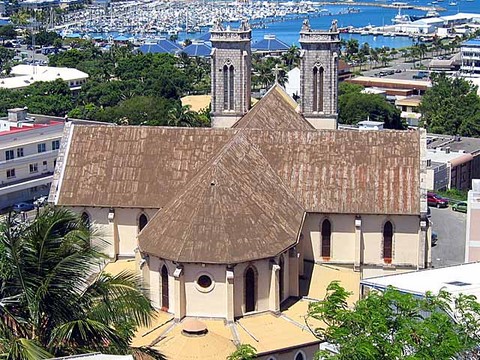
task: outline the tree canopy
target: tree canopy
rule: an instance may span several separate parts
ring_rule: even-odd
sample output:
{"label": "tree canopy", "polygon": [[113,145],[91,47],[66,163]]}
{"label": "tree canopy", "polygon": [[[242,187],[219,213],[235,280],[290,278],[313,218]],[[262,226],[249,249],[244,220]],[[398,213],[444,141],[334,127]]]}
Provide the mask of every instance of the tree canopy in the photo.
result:
{"label": "tree canopy", "polygon": [[480,136],[480,98],[477,94],[477,87],[472,84],[467,80],[458,77],[452,78],[442,74],[431,74],[432,83],[432,87],[426,91],[423,97],[419,108],[422,115],[422,124],[426,126],[429,132],[441,134],[457,135],[477,137]]}
{"label": "tree canopy", "polygon": [[362,93],[363,87],[359,85],[343,82],[339,86],[338,109],[339,107],[339,122],[342,124],[356,124],[361,121],[369,119],[373,121],[377,121],[384,122],[384,127],[391,129],[403,129],[405,127],[400,118],[400,111],[391,104],[381,95]]}
{"label": "tree canopy", "polygon": [[114,276],[105,273],[97,274],[103,257],[96,248],[90,246],[91,239],[94,234],[87,223],[66,210],[45,208],[32,223],[23,223],[14,216],[7,217],[0,225],[0,351],[2,358],[16,360],[33,360],[84,353],[95,351],[116,354],[142,352],[159,359],[163,357],[152,349],[131,348],[129,344],[137,327],[150,324],[154,309],[140,286],[140,281],[135,275],[124,272]]}
{"label": "tree canopy", "polygon": [[427,293],[425,297],[419,297],[390,288],[383,292],[372,291],[367,296],[356,303],[353,308],[348,308],[347,299],[350,294],[336,282],[332,282],[327,288],[325,300],[309,304],[309,316],[323,322],[324,326],[314,329],[314,334],[322,340],[331,343],[339,351],[336,355],[326,351],[317,353],[319,358],[343,360],[367,360],[416,359],[420,360],[449,359],[459,356],[478,354],[480,339],[480,305],[474,296],[460,295],[454,298],[446,292],[442,291],[437,295]]}

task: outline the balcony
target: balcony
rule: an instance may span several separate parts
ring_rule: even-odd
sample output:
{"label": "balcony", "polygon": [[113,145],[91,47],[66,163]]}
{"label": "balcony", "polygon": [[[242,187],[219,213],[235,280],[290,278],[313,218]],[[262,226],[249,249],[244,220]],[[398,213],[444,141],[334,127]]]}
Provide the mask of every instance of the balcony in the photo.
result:
{"label": "balcony", "polygon": [[0,184],[0,196],[10,193],[27,189],[38,186],[48,185],[52,182],[53,178],[53,172],[45,172],[47,173],[40,174],[34,177],[30,177],[26,179],[24,178],[20,180]]}

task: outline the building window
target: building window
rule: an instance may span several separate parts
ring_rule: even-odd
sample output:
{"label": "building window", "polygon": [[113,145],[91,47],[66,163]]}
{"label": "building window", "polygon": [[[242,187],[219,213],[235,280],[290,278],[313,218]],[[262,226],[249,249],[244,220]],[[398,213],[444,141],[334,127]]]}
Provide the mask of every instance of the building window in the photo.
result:
{"label": "building window", "polygon": [[244,278],[245,298],[245,312],[251,312],[256,310],[257,289],[256,278],[256,272],[253,266],[249,266],[245,272]]}
{"label": "building window", "polygon": [[306,360],[306,358],[303,352],[301,351],[300,351],[295,355],[294,360]]}
{"label": "building window", "polygon": [[6,151],[5,152],[5,157],[7,161],[9,160],[13,160],[14,158],[14,151],[12,150],[8,150]]}
{"label": "building window", "polygon": [[6,171],[7,180],[8,179],[15,178],[15,169],[10,169]]}
{"label": "building window", "polygon": [[161,270],[161,304],[162,310],[167,311],[169,307],[169,286],[168,271],[165,265],[164,265]]}
{"label": "building window", "polygon": [[233,65],[229,65],[225,64],[223,68],[224,84],[224,110],[230,111],[234,110],[234,69]]}
{"label": "building window", "polygon": [[37,144],[37,147],[38,153],[41,153],[46,151],[46,144],[44,143],[40,143],[42,144]]}
{"label": "building window", "polygon": [[210,274],[204,272],[200,274],[199,275],[195,282],[195,287],[196,285],[197,290],[203,293],[207,293],[211,291],[212,291],[215,286],[215,282],[213,278]]}
{"label": "building window", "polygon": [[56,141],[52,141],[52,150],[58,150],[60,147],[60,141],[58,140],[54,140]]}
{"label": "building window", "polygon": [[89,213],[83,212],[81,215],[81,220],[86,227],[89,227],[90,225],[90,218],[88,214]]}
{"label": "building window", "polygon": [[148,221],[147,216],[145,214],[141,214],[138,221],[138,228],[139,232],[143,230],[143,228],[147,225]]}
{"label": "building window", "polygon": [[17,157],[23,157],[24,155],[24,149],[22,148],[17,148]]}
{"label": "building window", "polygon": [[47,161],[43,161],[42,166],[43,164],[43,170],[47,170],[48,168]]}
{"label": "building window", "polygon": [[323,112],[323,105],[324,83],[324,71],[323,67],[319,67],[315,66],[313,70],[313,112]]}
{"label": "building window", "polygon": [[383,257],[385,262],[387,263],[391,263],[392,259],[393,249],[393,227],[392,222],[388,221],[384,224],[383,231]]}
{"label": "building window", "polygon": [[57,159],[54,159],[53,163],[54,169],[56,167]]}
{"label": "building window", "polygon": [[29,165],[30,173],[34,173],[38,172],[38,163],[33,163],[35,164],[31,164]]}
{"label": "building window", "polygon": [[322,222],[321,233],[321,256],[324,258],[330,258],[331,254],[331,222],[327,219],[326,219]]}

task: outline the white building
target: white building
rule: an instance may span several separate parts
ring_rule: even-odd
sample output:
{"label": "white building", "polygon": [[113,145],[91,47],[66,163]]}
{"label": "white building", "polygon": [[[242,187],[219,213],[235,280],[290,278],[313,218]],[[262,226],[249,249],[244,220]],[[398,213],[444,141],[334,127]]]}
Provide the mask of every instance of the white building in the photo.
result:
{"label": "white building", "polygon": [[358,128],[360,131],[371,130],[383,130],[384,128],[384,123],[382,122],[377,121],[365,120],[366,121],[362,121],[358,122]]}
{"label": "white building", "polygon": [[480,39],[473,39],[467,41],[462,44],[461,49],[461,72],[465,74],[469,74],[471,76],[480,76]]}
{"label": "white building", "polygon": [[473,295],[480,299],[480,279],[478,275],[480,271],[480,262],[475,263],[463,264],[434,269],[422,270],[407,273],[390,275],[364,279],[360,281],[361,285],[361,291],[364,295],[368,290],[373,289],[383,291],[390,285],[402,292],[411,294],[423,297],[429,291],[437,295],[442,289],[455,296],[459,294]]}
{"label": "white building", "polygon": [[52,178],[64,125],[62,121],[36,121],[32,118],[27,118],[27,109],[10,109],[7,118],[0,119],[0,209],[6,208],[17,202],[29,200],[48,194]]}
{"label": "white building", "polygon": [[27,87],[33,83],[41,81],[48,82],[60,79],[66,82],[72,91],[78,91],[88,78],[89,75],[77,69],[61,67],[54,67],[30,65],[18,65],[13,67],[11,73],[14,77],[11,77],[0,79],[0,88],[11,89],[19,89]]}

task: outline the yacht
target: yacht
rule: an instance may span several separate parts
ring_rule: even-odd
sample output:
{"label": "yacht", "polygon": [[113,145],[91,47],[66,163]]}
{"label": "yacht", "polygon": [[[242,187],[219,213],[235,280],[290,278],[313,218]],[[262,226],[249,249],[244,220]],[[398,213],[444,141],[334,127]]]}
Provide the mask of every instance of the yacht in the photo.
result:
{"label": "yacht", "polygon": [[401,13],[401,9],[399,6],[398,13],[392,20],[391,20],[393,24],[402,24],[409,23],[412,21],[410,16],[406,14],[402,15]]}

